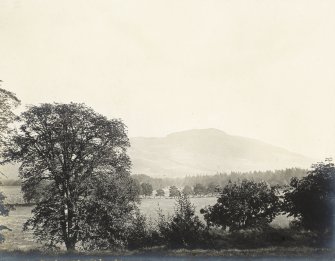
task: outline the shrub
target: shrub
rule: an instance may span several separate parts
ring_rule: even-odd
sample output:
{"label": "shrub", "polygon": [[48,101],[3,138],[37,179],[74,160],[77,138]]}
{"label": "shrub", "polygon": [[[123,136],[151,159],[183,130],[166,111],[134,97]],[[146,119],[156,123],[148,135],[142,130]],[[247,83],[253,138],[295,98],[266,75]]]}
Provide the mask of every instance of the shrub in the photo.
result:
{"label": "shrub", "polygon": [[132,222],[127,231],[126,234],[127,247],[130,249],[135,249],[155,246],[163,244],[162,243],[162,241],[156,228],[147,220],[145,216],[137,212],[133,218]]}
{"label": "shrub", "polygon": [[201,210],[202,215],[203,214],[208,226],[218,226],[232,231],[236,230],[252,228],[259,228],[267,225],[272,221],[279,211],[279,199],[277,195],[277,188],[268,186],[265,182],[261,182],[257,183],[249,180],[243,180],[241,183],[235,183],[229,182],[221,191],[216,204]]}
{"label": "shrub", "polygon": [[160,233],[166,245],[173,248],[183,247],[184,248],[189,248],[200,247],[207,243],[206,236],[207,232],[205,229],[205,225],[202,223],[197,215],[195,215],[195,207],[191,204],[189,199],[187,195],[181,194],[176,200],[175,212],[174,212],[173,216],[165,217],[162,213],[160,216],[158,227]]}

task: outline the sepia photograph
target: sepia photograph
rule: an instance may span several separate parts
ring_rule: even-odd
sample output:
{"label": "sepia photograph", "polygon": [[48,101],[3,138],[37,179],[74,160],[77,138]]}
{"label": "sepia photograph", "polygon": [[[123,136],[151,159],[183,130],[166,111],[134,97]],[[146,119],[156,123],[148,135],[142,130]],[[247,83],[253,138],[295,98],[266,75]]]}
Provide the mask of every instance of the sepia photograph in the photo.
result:
{"label": "sepia photograph", "polygon": [[144,261],[167,260],[172,261],[201,260],[335,260],[335,1],[329,0],[0,0],[0,261]]}

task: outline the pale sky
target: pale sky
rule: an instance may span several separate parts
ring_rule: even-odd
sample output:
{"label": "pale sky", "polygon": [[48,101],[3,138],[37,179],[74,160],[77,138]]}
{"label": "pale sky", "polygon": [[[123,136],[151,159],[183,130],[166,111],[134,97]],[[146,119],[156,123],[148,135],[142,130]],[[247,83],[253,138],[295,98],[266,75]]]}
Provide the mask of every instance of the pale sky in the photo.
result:
{"label": "pale sky", "polygon": [[15,92],[24,104],[36,104],[46,102],[83,102],[110,118],[122,118],[128,127],[129,136],[162,136],[175,131],[197,128],[217,128],[232,134],[254,138],[320,159],[335,155],[335,1],[259,0],[250,1],[226,0],[153,0],[149,1],[141,0],[91,0],[53,0],[0,0],[0,77],[4,82],[1,87]]}

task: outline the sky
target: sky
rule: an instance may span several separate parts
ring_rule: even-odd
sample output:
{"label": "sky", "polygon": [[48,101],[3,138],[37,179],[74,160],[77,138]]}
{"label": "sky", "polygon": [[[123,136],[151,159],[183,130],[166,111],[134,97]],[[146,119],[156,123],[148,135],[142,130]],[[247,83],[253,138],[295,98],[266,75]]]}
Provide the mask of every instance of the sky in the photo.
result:
{"label": "sky", "polygon": [[317,0],[312,1],[304,0],[216,0],[70,0],[0,0],[0,78],[3,82],[1,87],[16,93],[24,105],[51,102],[82,102],[110,118],[121,118],[128,127],[129,136],[164,136],[172,132],[197,128],[217,128],[231,134],[255,138],[321,160],[327,157],[335,157],[335,18],[334,13],[335,1]]}

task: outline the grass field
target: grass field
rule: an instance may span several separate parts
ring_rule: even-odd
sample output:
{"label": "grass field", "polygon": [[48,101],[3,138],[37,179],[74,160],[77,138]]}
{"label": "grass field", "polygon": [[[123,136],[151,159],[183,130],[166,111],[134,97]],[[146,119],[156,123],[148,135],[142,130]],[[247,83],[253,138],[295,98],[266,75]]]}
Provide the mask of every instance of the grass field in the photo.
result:
{"label": "grass field", "polygon": [[[4,231],[3,233],[6,239],[4,243],[0,244],[0,249],[16,249],[25,250],[40,247],[40,245],[34,241],[33,237],[31,232],[22,232],[22,225],[31,215],[32,206],[17,206],[16,209],[10,212],[9,216],[5,217],[0,217],[0,224],[8,227],[12,229],[12,231]],[[172,214],[174,210],[175,199],[169,198],[143,198],[139,207],[140,207],[141,212],[147,216],[147,218],[153,222],[157,219],[159,208],[165,214]],[[2,186],[0,190],[7,196],[6,203],[23,203],[22,195],[20,193],[20,187]],[[216,201],[216,197],[203,197],[201,198],[191,198],[191,202],[195,206],[197,214],[202,217],[199,210],[207,205],[213,205]],[[289,220],[284,216],[279,216],[272,222],[273,226],[285,227],[288,226]]]}

